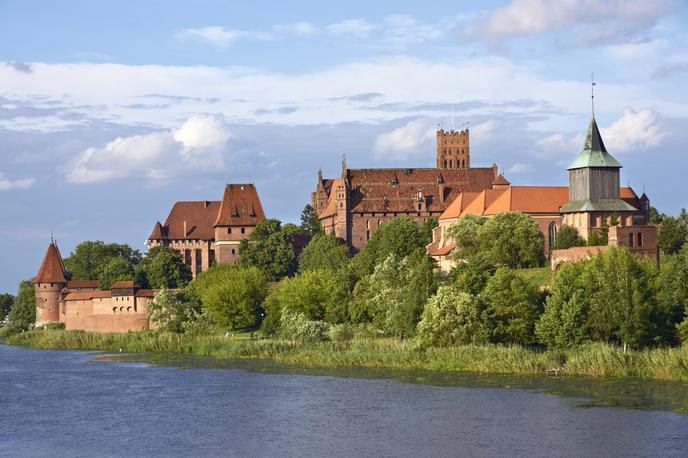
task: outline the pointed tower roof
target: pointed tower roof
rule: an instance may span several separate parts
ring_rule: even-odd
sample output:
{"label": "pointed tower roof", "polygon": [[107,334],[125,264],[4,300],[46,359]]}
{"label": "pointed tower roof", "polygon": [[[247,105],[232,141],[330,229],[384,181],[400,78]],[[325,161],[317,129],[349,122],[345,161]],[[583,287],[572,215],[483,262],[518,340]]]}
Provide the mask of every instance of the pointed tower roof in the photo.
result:
{"label": "pointed tower roof", "polygon": [[165,231],[163,227],[159,221],[157,221],[151,234],[149,237],[149,240],[165,240],[169,238],[165,235]]}
{"label": "pointed tower roof", "polygon": [[265,215],[256,189],[253,184],[231,184],[226,186],[214,227],[237,226],[254,226],[261,220],[265,219]]}
{"label": "pointed tower roof", "polygon": [[51,241],[39,270],[34,280],[34,283],[67,283],[64,274],[66,269],[65,268],[58,248],[55,242]]}
{"label": "pointed tower roof", "polygon": [[608,153],[604,144],[598,127],[594,115],[591,119],[587,135],[584,144],[583,149],[577,158],[568,166],[567,170],[583,168],[622,168],[622,164]]}

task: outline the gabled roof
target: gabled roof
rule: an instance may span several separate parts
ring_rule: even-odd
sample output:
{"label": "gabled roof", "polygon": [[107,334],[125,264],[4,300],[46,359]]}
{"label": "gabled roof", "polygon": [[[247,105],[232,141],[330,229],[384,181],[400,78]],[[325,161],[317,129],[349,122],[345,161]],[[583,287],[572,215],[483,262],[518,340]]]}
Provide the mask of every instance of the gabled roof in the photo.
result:
{"label": "gabled roof", "polygon": [[100,282],[97,280],[71,280],[67,282],[67,289],[78,289],[82,288],[95,289],[99,288]]}
{"label": "gabled roof", "polygon": [[493,186],[507,186],[511,184],[504,176],[500,174],[492,183]]}
{"label": "gabled roof", "polygon": [[[170,240],[214,240],[215,235],[213,225],[218,215],[221,201],[187,201],[185,202],[176,202],[170,212],[164,224],[161,229],[163,237]],[[153,236],[156,235],[157,223],[148,240],[162,240]],[[184,228],[186,222],[186,233]]]}
{"label": "gabled roof", "polygon": [[167,240],[168,238],[165,230],[159,221],[156,221],[156,223],[152,232],[150,236],[149,235],[149,240]]}
{"label": "gabled roof", "polygon": [[583,149],[577,158],[568,166],[567,170],[583,168],[621,168],[623,165],[608,153],[604,144],[595,119],[593,115],[591,120],[586,138],[584,144]]}
{"label": "gabled roof", "polygon": [[58,248],[55,242],[51,241],[38,272],[34,279],[34,283],[67,283],[64,274],[66,269],[65,268]]}
{"label": "gabled roof", "polygon": [[253,184],[230,184],[226,186],[217,218],[213,226],[250,226],[255,225],[260,221],[266,218],[256,189]]}

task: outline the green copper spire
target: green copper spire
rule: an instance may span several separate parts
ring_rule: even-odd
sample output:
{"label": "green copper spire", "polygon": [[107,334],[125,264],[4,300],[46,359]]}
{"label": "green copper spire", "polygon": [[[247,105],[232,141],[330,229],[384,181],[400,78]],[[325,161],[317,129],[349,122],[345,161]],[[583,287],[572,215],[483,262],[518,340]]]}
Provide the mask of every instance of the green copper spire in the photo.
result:
{"label": "green copper spire", "polygon": [[583,149],[577,158],[568,166],[567,170],[583,168],[622,168],[621,163],[611,156],[607,151],[598,128],[594,115],[593,114],[584,144]]}

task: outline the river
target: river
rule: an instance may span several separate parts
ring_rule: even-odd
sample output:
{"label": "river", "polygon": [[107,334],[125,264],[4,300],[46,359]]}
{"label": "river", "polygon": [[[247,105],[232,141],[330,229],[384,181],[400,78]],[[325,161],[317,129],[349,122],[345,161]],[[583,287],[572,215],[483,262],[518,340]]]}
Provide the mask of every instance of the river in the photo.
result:
{"label": "river", "polygon": [[687,385],[656,382],[525,379],[448,374],[380,373],[361,371],[305,371],[300,369],[272,367],[261,363],[214,363],[198,360],[140,357],[102,357],[96,352],[35,350],[0,345],[0,456],[73,457],[142,456],[186,457],[195,456],[298,456],[388,456],[393,457],[468,456],[472,457],[509,456],[686,456],[688,448],[688,415],[670,411],[688,404]]}

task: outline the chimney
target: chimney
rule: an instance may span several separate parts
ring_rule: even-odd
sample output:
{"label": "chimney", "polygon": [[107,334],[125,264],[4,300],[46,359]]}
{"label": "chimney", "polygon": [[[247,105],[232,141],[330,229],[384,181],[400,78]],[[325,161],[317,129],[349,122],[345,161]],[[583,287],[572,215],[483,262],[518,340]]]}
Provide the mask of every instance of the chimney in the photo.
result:
{"label": "chimney", "polygon": [[440,181],[442,182],[438,183],[438,191],[440,203],[443,205],[445,204],[445,185],[444,181]]}
{"label": "chimney", "polygon": [[183,222],[183,236],[186,237],[187,235],[187,223],[185,219]]}

